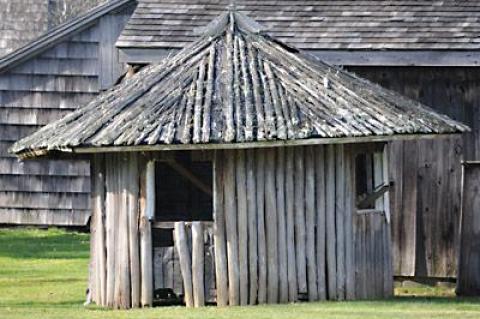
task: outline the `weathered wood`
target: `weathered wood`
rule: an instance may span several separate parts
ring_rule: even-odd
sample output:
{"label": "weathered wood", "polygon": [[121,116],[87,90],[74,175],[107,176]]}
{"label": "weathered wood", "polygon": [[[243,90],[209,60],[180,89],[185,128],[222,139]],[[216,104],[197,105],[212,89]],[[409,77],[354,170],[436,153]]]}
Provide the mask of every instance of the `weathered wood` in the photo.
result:
{"label": "weathered wood", "polygon": [[142,160],[143,168],[141,165],[142,173],[140,183],[140,220],[139,224],[140,240],[140,250],[141,294],[141,304],[143,307],[152,306],[153,300],[153,269],[152,247],[151,228],[149,216],[153,215],[155,199],[154,198],[154,191],[150,190],[151,185],[154,185],[155,173],[155,165],[153,161],[146,163]]}
{"label": "weathered wood", "polygon": [[337,296],[338,300],[343,300],[345,297],[345,278],[345,235],[344,231],[345,225],[345,205],[344,198],[345,194],[344,189],[345,184],[344,157],[344,145],[336,145],[335,170],[335,215],[336,237],[336,251],[337,273]]}
{"label": "weathered wood", "polygon": [[320,300],[325,300],[327,296],[326,265],[325,257],[326,255],[326,199],[325,176],[326,172],[325,167],[325,146],[317,146],[315,149],[315,158],[316,206],[316,244],[317,280],[318,296]]}
{"label": "weathered wood", "polygon": [[355,199],[354,168],[354,164],[353,151],[351,145],[345,147],[344,160],[345,176],[344,180],[345,186],[344,199],[345,197],[345,219],[344,217],[345,224],[344,228],[345,234],[345,260],[346,282],[346,294],[345,296],[347,300],[351,300],[355,299],[355,268],[354,241],[353,216],[355,208]]}
{"label": "weathered wood", "polygon": [[296,263],[295,240],[295,228],[294,185],[294,148],[286,148],[285,167],[285,185],[286,207],[286,238],[287,260],[287,267],[289,302],[295,302],[298,298],[298,291],[297,278]]}
{"label": "weathered wood", "polygon": [[268,220],[265,224],[266,232],[267,254],[267,299],[268,303],[278,303],[279,291],[278,253],[277,215],[275,181],[275,149],[267,149],[265,152],[265,216],[268,216]]}
{"label": "weathered wood", "polygon": [[285,148],[278,148],[276,152],[276,202],[277,220],[278,256],[279,296],[279,303],[287,303],[289,299],[288,270],[287,242],[286,231],[286,216],[285,193]]}
{"label": "weathered wood", "polygon": [[295,150],[295,175],[294,186],[295,208],[295,237],[296,259],[297,281],[299,293],[307,293],[308,289],[307,287],[306,268],[306,261],[305,246],[306,242],[305,227],[305,186],[304,157],[304,147],[297,147]]}
{"label": "weathered wood", "polygon": [[185,228],[184,222],[175,222],[174,237],[175,246],[179,256],[179,261],[180,265],[184,289],[184,300],[187,307],[193,307],[194,305],[193,287],[192,278],[192,261],[188,244],[188,240]]}
{"label": "weathered wood", "polygon": [[337,280],[336,271],[337,267],[336,258],[336,242],[335,219],[335,146],[329,144],[326,149],[326,183],[325,185],[326,191],[326,249],[327,283],[328,299],[333,300],[337,299]]}
{"label": "weathered wood", "polygon": [[262,148],[255,151],[256,155],[256,164],[257,172],[256,170],[257,200],[257,217],[258,239],[258,303],[263,305],[267,300],[267,254],[266,239],[265,228],[265,152]]}
{"label": "weathered wood", "polygon": [[128,236],[129,244],[130,272],[131,288],[131,304],[132,308],[136,308],[140,306],[140,286],[141,288],[140,279],[140,263],[139,240],[139,184],[140,180],[139,178],[137,154],[133,153],[129,155],[128,173],[129,173],[127,186],[128,194],[128,216],[129,238]]}
{"label": "weathered wood", "polygon": [[215,271],[216,277],[217,306],[227,306],[229,301],[228,286],[228,275],[226,249],[225,226],[224,190],[223,177],[224,179],[223,152],[221,151],[216,151],[214,156],[213,167],[213,182],[214,180],[213,188],[214,196],[213,200],[214,218]]}
{"label": "weathered wood", "polygon": [[229,305],[240,305],[240,289],[239,266],[238,238],[237,225],[237,210],[235,198],[232,194],[235,194],[235,152],[231,151],[224,151],[224,158],[223,180],[224,186],[224,200],[226,228],[228,267],[229,299]]}
{"label": "weathered wood", "polygon": [[318,300],[317,274],[317,270],[315,234],[316,217],[315,214],[315,174],[314,151],[314,147],[307,147],[305,151],[305,209],[306,239],[307,279],[308,293],[308,297],[310,301]]}
{"label": "weathered wood", "polygon": [[115,269],[116,257],[114,248],[116,245],[116,234],[118,229],[116,221],[119,219],[114,215],[116,214],[117,202],[115,196],[117,190],[116,177],[116,164],[117,162],[114,157],[109,156],[105,159],[109,161],[110,165],[106,165],[106,201],[105,205],[106,209],[106,280],[106,307],[114,307],[115,275]]}
{"label": "weathered wood", "polygon": [[257,188],[255,175],[257,172],[255,165],[255,154],[254,150],[247,150],[246,153],[247,192],[247,202],[248,224],[248,245],[249,267],[249,304],[253,305],[257,303],[258,285],[258,251],[257,240],[258,236],[257,223],[257,194],[256,192]]}
{"label": "weathered wood", "polygon": [[193,299],[195,307],[200,307],[205,305],[205,293],[204,270],[204,233],[203,226],[201,222],[193,222],[192,225],[192,277],[193,295]]}
{"label": "weathered wood", "polygon": [[236,202],[237,206],[236,208],[237,218],[238,240],[239,261],[240,305],[244,305],[248,304],[248,295],[249,291],[248,282],[248,272],[249,268],[248,263],[248,224],[247,205],[246,172],[245,150],[238,150],[235,152],[236,160],[235,164],[236,182]]}
{"label": "weathered wood", "polygon": [[[386,220],[386,224],[383,230],[383,236],[382,240],[383,246],[383,268],[384,272],[383,291],[383,297],[385,298],[393,296],[394,290],[394,277],[392,257],[392,253],[391,224],[391,216],[390,193],[384,194],[384,208]],[[389,160],[389,152],[388,148],[384,145],[383,154],[383,161],[382,165],[383,177],[384,183],[390,183]]]}
{"label": "weathered wood", "polygon": [[478,213],[480,206],[480,194],[478,184],[480,168],[477,164],[464,164],[463,169],[463,193],[462,204],[460,249],[458,260],[458,278],[456,290],[457,294],[464,296],[476,296],[480,295],[480,273],[478,265],[480,264],[480,248],[479,243],[480,235],[480,221]]}

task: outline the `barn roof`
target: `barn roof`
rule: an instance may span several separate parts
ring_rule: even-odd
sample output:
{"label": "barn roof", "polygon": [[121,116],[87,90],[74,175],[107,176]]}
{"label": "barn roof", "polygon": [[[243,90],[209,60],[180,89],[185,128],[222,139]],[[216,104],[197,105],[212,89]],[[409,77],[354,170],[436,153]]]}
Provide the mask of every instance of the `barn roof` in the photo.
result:
{"label": "barn roof", "polygon": [[420,104],[345,71],[320,62],[263,33],[261,26],[243,14],[228,11],[217,18],[207,26],[202,37],[162,63],[148,66],[119,85],[104,93],[87,105],[16,143],[11,150],[18,154],[40,154],[52,150],[68,150],[93,147],[119,147],[146,145],[186,145],[256,143],[266,141],[286,141],[312,139],[349,138],[376,136],[390,137],[396,134],[435,134],[464,132],[467,127]]}
{"label": "barn roof", "polygon": [[[337,1],[325,0],[264,0],[260,1],[248,0],[236,0],[237,8],[268,27],[271,35],[284,42],[302,49],[325,49],[416,50],[448,49],[453,50],[474,50],[480,48],[480,1],[450,0],[437,1],[433,0],[341,0]],[[196,38],[194,28],[205,24],[224,10],[231,0],[140,0],[137,9],[117,42],[118,46],[124,48],[182,48]]]}

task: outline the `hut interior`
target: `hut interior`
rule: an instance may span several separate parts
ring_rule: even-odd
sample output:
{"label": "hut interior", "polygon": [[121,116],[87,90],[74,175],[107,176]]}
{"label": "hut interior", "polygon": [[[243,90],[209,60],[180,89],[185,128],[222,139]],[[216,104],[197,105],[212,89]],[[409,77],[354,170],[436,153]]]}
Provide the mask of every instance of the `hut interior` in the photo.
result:
{"label": "hut interior", "polygon": [[200,306],[213,301],[219,306],[290,302],[301,300],[345,300],[388,297],[394,292],[390,244],[389,183],[388,161],[384,143],[396,139],[417,139],[465,132],[469,128],[426,107],[340,69],[323,63],[265,34],[263,27],[243,14],[230,10],[218,17],[205,28],[200,39],[159,64],[147,66],[86,105],[14,144],[10,151],[23,158],[42,156],[91,156],[92,219],[90,287],[94,301],[99,305],[123,309],[152,305],[158,299],[177,297],[188,306]]}

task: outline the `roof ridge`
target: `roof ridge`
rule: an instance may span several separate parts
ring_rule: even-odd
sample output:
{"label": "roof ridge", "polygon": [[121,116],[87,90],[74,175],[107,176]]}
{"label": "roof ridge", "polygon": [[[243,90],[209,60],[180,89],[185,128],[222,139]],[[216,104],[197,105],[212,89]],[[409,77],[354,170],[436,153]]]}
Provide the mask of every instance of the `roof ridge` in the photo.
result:
{"label": "roof ridge", "polygon": [[111,0],[94,8],[75,18],[67,21],[49,30],[45,33],[34,40],[10,53],[0,59],[0,72],[3,72],[10,68],[15,66],[29,58],[51,47],[72,33],[80,30],[99,18],[112,11],[127,4],[136,2],[136,0]]}

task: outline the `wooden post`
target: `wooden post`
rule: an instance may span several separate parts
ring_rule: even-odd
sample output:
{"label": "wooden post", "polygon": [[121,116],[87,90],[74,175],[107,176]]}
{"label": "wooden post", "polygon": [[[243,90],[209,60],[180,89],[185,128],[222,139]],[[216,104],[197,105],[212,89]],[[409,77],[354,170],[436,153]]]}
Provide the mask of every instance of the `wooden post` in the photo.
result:
{"label": "wooden post", "polygon": [[336,259],[336,251],[335,212],[335,145],[328,145],[326,153],[326,198],[326,235],[327,251],[326,255],[327,267],[327,283],[328,299],[333,300],[337,299]]}
{"label": "wooden post", "polygon": [[[384,286],[384,297],[389,297],[393,296],[394,289],[393,276],[394,278],[393,268],[391,244],[391,227],[390,223],[391,219],[390,204],[390,193],[388,192],[383,196],[384,200],[384,208],[386,220],[383,242],[385,247],[384,254],[384,265],[385,269]],[[389,166],[389,152],[388,147],[389,146],[385,145],[383,151],[383,175],[384,183],[388,184],[390,183]]]}
{"label": "wooden post", "polygon": [[192,275],[193,295],[194,303],[195,307],[200,307],[205,305],[205,296],[204,273],[204,239],[203,226],[201,222],[192,222]]}
{"label": "wooden post", "polygon": [[267,277],[267,297],[268,303],[278,303],[278,285],[279,281],[278,264],[278,252],[277,229],[277,216],[276,201],[275,178],[275,149],[266,149],[265,174],[265,216],[268,216],[268,222],[266,223],[267,249]]}
{"label": "wooden post", "polygon": [[278,230],[277,229],[278,241],[278,265],[279,287],[278,286],[279,294],[279,302],[284,303],[288,302],[289,299],[288,284],[287,255],[286,221],[285,204],[285,148],[281,147],[276,149],[277,153],[276,164],[276,199],[277,201],[276,205]]}
{"label": "wooden post", "polygon": [[307,275],[308,281],[308,297],[310,301],[318,300],[317,273],[317,269],[315,245],[315,226],[316,222],[315,215],[315,173],[314,154],[314,150],[312,146],[306,147],[305,158],[305,206],[306,242]]}
{"label": "wooden post", "polygon": [[139,226],[138,222],[139,216],[139,185],[138,162],[136,153],[131,153],[129,157],[129,163],[128,170],[129,168],[128,189],[128,216],[129,238],[130,269],[131,291],[131,304],[132,308],[136,308],[140,306],[140,263],[139,240]]}
{"label": "wooden post", "polygon": [[227,244],[229,288],[229,305],[239,305],[240,301],[239,263],[238,246],[237,219],[237,212],[235,196],[235,151],[224,151],[225,160],[223,174],[225,199],[225,210],[226,230]]}
{"label": "wooden post", "polygon": [[265,229],[265,156],[265,149],[257,149],[256,151],[257,196],[257,206],[258,248],[258,303],[261,304],[265,303],[267,299],[267,264],[266,257],[267,253]]}
{"label": "wooden post", "polygon": [[128,171],[129,167],[128,162],[128,156],[122,153],[117,155],[118,159],[117,164],[118,173],[117,175],[118,191],[116,194],[117,205],[118,233],[118,237],[116,243],[116,259],[117,261],[115,267],[115,293],[114,306],[118,309],[127,309],[131,307],[130,267],[129,252],[129,238],[128,215],[128,195],[127,186],[129,183],[128,177],[129,177]]}
{"label": "wooden post", "polygon": [[336,172],[335,181],[335,213],[336,235],[336,249],[337,271],[337,296],[338,300],[343,300],[345,297],[345,251],[344,220],[345,210],[344,203],[345,205],[344,190],[345,181],[344,168],[344,146],[341,144],[336,145],[335,174]]}
{"label": "wooden post", "polygon": [[296,265],[298,289],[300,293],[307,293],[306,262],[306,257],[305,248],[306,242],[305,227],[305,183],[304,160],[304,147],[295,147],[295,187],[294,191],[295,201],[295,232],[296,254]]}
{"label": "wooden post", "polygon": [[351,146],[345,146],[348,147],[345,151],[345,162],[344,160],[345,168],[345,254],[346,276],[346,299],[351,300],[355,299],[355,265],[353,227],[353,217],[355,206],[355,199],[354,176],[353,169],[354,171],[354,158],[353,158]]}
{"label": "wooden post", "polygon": [[115,193],[118,189],[115,176],[117,164],[116,157],[111,155],[106,155],[106,160],[109,160],[110,165],[106,165],[106,244],[106,300],[106,306],[110,308],[114,306],[115,276],[115,254],[117,225],[116,221],[118,220],[115,215],[117,203]]}
{"label": "wooden post", "polygon": [[325,272],[326,272],[325,254],[326,244],[326,217],[325,174],[325,146],[317,146],[315,169],[316,177],[316,205],[317,217],[316,246],[317,270],[317,282],[318,296],[320,300],[326,300],[326,291],[327,285]]}
{"label": "wooden post", "polygon": [[228,275],[226,251],[225,226],[224,193],[223,178],[223,151],[215,151],[213,166],[213,179],[214,183],[213,188],[214,227],[215,266],[217,298],[217,306],[227,306],[229,301],[228,290]]}
{"label": "wooden post", "polygon": [[174,240],[175,246],[179,256],[179,261],[183,280],[184,290],[184,294],[185,302],[187,307],[193,307],[194,305],[193,289],[192,278],[192,263],[189,249],[187,244],[188,240],[185,228],[185,222],[176,222],[174,225]]}
{"label": "wooden post", "polygon": [[286,165],[285,169],[286,179],[285,191],[286,201],[286,216],[287,260],[288,285],[289,295],[289,301],[293,302],[297,301],[298,297],[297,275],[296,266],[295,239],[295,224],[294,191],[294,147],[286,148]]}
{"label": "wooden post", "polygon": [[97,191],[96,188],[95,156],[93,156],[90,167],[91,185],[91,200],[92,204],[91,211],[90,230],[89,269],[89,274],[88,287],[91,300],[97,304],[100,304],[101,292],[99,282],[97,250],[97,244],[98,238],[97,229],[98,227],[98,232],[102,231],[97,222],[98,218],[97,215],[101,212],[96,204]]}
{"label": "wooden post", "polygon": [[106,306],[106,275],[105,236],[105,227],[104,223],[105,213],[105,175],[104,154],[98,154],[93,156],[92,169],[92,178],[93,182],[92,193],[93,197],[92,204],[92,213],[95,220],[91,220],[96,224],[95,230],[96,236],[95,244],[96,270],[96,303],[102,306]]}
{"label": "wooden post", "polygon": [[141,305],[144,307],[151,306],[153,302],[153,269],[152,249],[151,226],[150,221],[148,216],[153,216],[155,207],[155,162],[152,160],[146,164],[146,168],[142,169],[142,176],[140,185],[141,189],[140,192],[141,196],[140,205],[140,224],[139,228],[140,232],[140,258],[141,280]]}
{"label": "wooden post", "polygon": [[239,259],[240,305],[248,305],[248,294],[249,290],[248,283],[248,227],[247,204],[246,175],[245,150],[236,150],[236,163],[235,167],[236,173],[236,189],[237,213],[238,237]]}
{"label": "wooden post", "polygon": [[255,153],[253,149],[246,150],[247,172],[247,200],[248,222],[248,238],[249,270],[250,287],[249,296],[249,304],[253,305],[257,303],[258,281],[258,270],[257,237],[257,205],[256,191],[257,187],[255,177]]}

